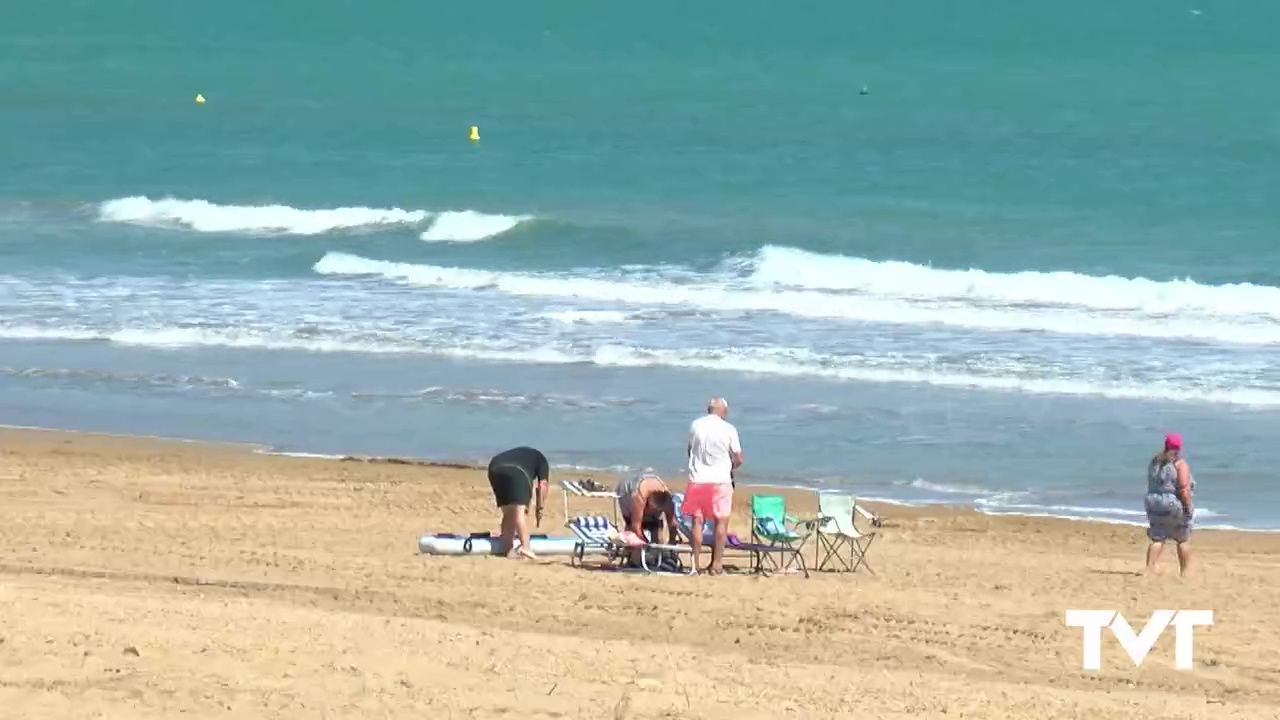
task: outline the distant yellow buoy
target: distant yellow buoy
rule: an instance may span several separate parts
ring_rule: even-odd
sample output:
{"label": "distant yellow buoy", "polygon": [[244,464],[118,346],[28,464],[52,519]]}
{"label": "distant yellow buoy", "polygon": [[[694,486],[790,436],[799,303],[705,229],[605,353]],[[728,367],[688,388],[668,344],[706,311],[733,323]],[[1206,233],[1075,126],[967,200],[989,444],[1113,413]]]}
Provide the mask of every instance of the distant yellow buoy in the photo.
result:
{"label": "distant yellow buoy", "polygon": [[204,96],[201,94],[197,94],[195,97],[195,102],[198,104],[203,104],[206,102]]}
{"label": "distant yellow buoy", "polygon": [[473,142],[478,142],[480,139],[478,127],[474,125],[470,126],[469,133],[469,140]]}

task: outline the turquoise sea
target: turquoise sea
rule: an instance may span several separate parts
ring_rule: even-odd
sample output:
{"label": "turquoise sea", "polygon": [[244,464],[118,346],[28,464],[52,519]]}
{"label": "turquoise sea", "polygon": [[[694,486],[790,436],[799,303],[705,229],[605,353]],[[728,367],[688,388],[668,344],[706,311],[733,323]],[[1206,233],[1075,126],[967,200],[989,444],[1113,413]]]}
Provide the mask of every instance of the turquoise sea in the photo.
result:
{"label": "turquoise sea", "polygon": [[1145,462],[1167,430],[1183,432],[1197,480],[1201,524],[1280,529],[1280,65],[1280,4],[1226,0],[1030,2],[629,3],[122,2],[26,2],[0,26],[0,423],[260,442],[286,452],[393,454],[476,460],[513,444],[537,444],[562,466],[652,467],[679,475],[686,427],[713,394],[727,396],[747,449],[743,480],[856,489],[862,495],[906,502],[958,502],[998,511],[1140,522]]}

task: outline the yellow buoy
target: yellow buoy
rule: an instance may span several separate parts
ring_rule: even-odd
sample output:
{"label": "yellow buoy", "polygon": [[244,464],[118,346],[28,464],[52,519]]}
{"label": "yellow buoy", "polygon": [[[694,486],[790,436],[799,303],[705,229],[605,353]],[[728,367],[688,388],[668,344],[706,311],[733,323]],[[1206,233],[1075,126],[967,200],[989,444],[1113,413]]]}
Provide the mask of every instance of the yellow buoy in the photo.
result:
{"label": "yellow buoy", "polygon": [[202,94],[197,94],[195,97],[195,102],[198,104],[205,104],[205,99]]}
{"label": "yellow buoy", "polygon": [[470,126],[469,133],[469,140],[473,142],[477,142],[480,138],[479,133],[478,126],[472,125],[474,126]]}

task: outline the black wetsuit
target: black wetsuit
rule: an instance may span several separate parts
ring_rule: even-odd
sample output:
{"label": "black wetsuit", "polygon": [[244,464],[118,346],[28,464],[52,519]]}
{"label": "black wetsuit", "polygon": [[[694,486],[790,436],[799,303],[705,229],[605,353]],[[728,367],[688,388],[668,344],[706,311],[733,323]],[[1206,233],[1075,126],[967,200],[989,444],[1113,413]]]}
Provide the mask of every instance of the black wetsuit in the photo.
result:
{"label": "black wetsuit", "polygon": [[533,498],[533,482],[549,479],[549,464],[544,454],[534,448],[522,446],[502,452],[493,457],[488,467],[488,476],[498,508],[509,505],[531,505]]}

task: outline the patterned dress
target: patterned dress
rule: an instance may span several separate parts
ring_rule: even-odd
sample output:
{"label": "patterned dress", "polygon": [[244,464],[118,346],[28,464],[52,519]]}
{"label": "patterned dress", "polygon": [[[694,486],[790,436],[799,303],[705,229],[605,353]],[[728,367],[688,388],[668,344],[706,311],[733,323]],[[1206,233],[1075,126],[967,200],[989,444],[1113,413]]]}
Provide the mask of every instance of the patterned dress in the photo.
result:
{"label": "patterned dress", "polygon": [[[1183,507],[1176,494],[1177,476],[1176,461],[1168,461],[1158,464],[1150,464],[1148,471],[1148,485],[1144,503],[1149,525],[1147,535],[1154,542],[1173,540],[1180,543],[1188,540],[1193,523],[1194,518],[1185,514]],[[1195,478],[1190,478],[1190,490],[1194,494],[1195,486]]]}

